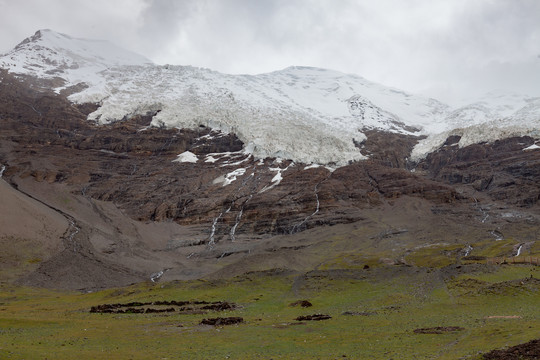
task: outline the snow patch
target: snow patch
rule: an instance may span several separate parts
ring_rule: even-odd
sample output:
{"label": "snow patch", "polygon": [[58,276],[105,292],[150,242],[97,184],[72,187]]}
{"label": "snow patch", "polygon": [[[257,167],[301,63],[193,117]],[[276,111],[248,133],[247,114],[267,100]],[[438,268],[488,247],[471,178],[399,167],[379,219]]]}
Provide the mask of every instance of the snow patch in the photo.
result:
{"label": "snow patch", "polygon": [[470,244],[466,244],[468,245],[463,249],[464,254],[464,258],[465,257],[469,256],[471,252],[473,249],[473,248]]}
{"label": "snow patch", "polygon": [[266,186],[258,192],[261,193],[265,192],[269,190],[270,190],[280,184],[280,183],[283,179],[282,173],[288,170],[290,166],[294,166],[294,163],[292,163],[284,169],[278,168],[269,168],[269,170],[273,172],[277,172],[275,176],[271,179],[271,184]]}
{"label": "snow patch", "polygon": [[180,162],[197,163],[198,159],[197,155],[189,151],[185,151],[177,156],[177,159],[173,160],[173,162]]}
{"label": "snow patch", "polygon": [[218,159],[213,157],[212,155],[207,155],[205,159],[205,163],[216,163],[214,162],[218,161]]}
{"label": "snow patch", "polygon": [[210,140],[222,137],[228,135],[225,133],[221,132],[212,130],[209,134],[202,136],[196,139],[197,140]]}
{"label": "snow patch", "polygon": [[331,173],[332,173],[339,167],[332,166],[328,166],[328,165],[324,167]]}
{"label": "snow patch", "polygon": [[168,269],[165,269],[151,274],[150,277],[151,282],[155,283],[156,282],[160,280],[160,279]]}
{"label": "snow patch", "polygon": [[523,151],[528,151],[533,150],[540,149],[540,146],[536,145],[538,144],[534,144],[530,146],[523,149]]}
{"label": "snow patch", "polygon": [[512,118],[495,120],[482,124],[472,126],[465,128],[459,128],[428,136],[426,139],[420,141],[413,149],[411,153],[411,160],[418,161],[426,157],[428,154],[437,150],[441,147],[449,136],[460,136],[461,138],[457,145],[461,148],[474,144],[484,142],[491,143],[498,140],[513,137],[529,136],[537,138],[540,137],[540,117],[534,121],[524,122]]}
{"label": "snow patch", "polygon": [[221,165],[221,167],[230,166],[237,166],[247,161],[251,158],[251,155],[248,155],[248,156],[241,160],[237,161],[233,163],[231,163],[227,162]]}
{"label": "snow patch", "polygon": [[244,175],[247,169],[248,168],[240,168],[221,176],[217,178],[212,182],[215,184],[222,183],[222,186],[226,186],[231,184],[232,182],[236,181],[237,177]]}

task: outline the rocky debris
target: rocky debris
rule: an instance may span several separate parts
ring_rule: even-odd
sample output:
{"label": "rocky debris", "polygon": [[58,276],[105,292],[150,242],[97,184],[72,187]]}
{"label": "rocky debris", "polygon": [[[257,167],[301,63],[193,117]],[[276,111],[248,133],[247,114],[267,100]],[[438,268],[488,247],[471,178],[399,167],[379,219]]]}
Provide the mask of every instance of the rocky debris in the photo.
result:
{"label": "rocky debris", "polygon": [[176,311],[175,308],[158,309],[148,308],[146,310],[145,308],[145,313],[165,313],[174,312]]}
{"label": "rocky debris", "polygon": [[202,310],[223,311],[228,310],[232,310],[236,309],[236,304],[231,303],[224,301],[226,302],[217,302],[206,305],[201,307]]}
{"label": "rocky debris", "polygon": [[233,310],[237,308],[236,304],[223,301],[214,302],[200,301],[171,301],[137,302],[105,304],[90,307],[90,313],[112,313],[116,314],[143,313],[165,313],[176,312],[193,314],[194,313],[204,313],[208,311],[218,311]]}
{"label": "rocky debris", "polygon": [[451,332],[456,332],[465,330],[464,328],[456,326],[443,326],[445,327],[437,326],[439,327],[421,328],[415,329],[413,332],[417,334],[441,334]]}
{"label": "rocky debris", "polygon": [[294,307],[300,306],[301,307],[308,308],[306,307],[311,307],[313,306],[311,302],[307,300],[299,300],[294,302],[290,304],[289,305],[289,306]]}
{"label": "rocky debris", "polygon": [[312,315],[299,316],[294,320],[299,321],[316,321],[327,320],[333,318],[329,315],[321,314],[314,314]]}
{"label": "rocky debris", "polygon": [[245,321],[242,317],[218,317],[216,318],[212,318],[204,319],[199,323],[202,325],[221,326],[228,325],[232,325],[242,323]]}
{"label": "rocky debris", "polygon": [[119,304],[121,303],[109,304],[104,304],[91,307],[90,311],[91,313],[104,312],[112,312],[112,310],[115,310],[124,307],[139,307],[152,304],[151,302],[147,302],[143,303],[139,302],[128,302],[130,303]]}
{"label": "rocky debris", "polygon": [[494,350],[484,354],[482,358],[486,360],[535,360],[540,359],[540,339],[535,339],[523,344],[516,345],[502,350]]}
{"label": "rocky debris", "polygon": [[[132,314],[155,313],[167,313],[176,311],[174,307],[160,309],[154,308],[144,308],[142,303],[130,303],[128,304],[107,304],[95,306],[90,309],[90,313],[103,313],[126,314]],[[152,303],[144,303],[147,305],[152,305]]]}

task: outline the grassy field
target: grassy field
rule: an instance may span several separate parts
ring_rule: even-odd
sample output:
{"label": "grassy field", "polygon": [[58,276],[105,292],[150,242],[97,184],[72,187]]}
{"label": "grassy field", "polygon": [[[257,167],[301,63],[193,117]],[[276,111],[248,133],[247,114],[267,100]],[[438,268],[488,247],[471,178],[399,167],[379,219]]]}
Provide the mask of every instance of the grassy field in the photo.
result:
{"label": "grassy field", "polygon": [[[540,268],[523,265],[477,266],[466,271],[444,268],[436,269],[395,266],[372,269],[326,270],[300,275],[277,271],[253,273],[227,280],[140,284],[125,288],[82,294],[23,288],[5,284],[0,289],[0,359],[13,359],[284,359],[478,359],[480,353],[496,348],[515,345],[540,336],[540,282],[529,277],[540,278]],[[89,313],[90,308],[99,304],[156,301],[164,300],[230,301],[238,305],[236,310],[198,314],[111,314]],[[237,316],[245,318],[242,324],[217,327],[199,324],[202,318]],[[414,329],[453,326],[463,329],[439,334],[417,334]],[[295,317],[317,313],[331,315],[331,320],[296,322]],[[289,305],[300,299],[308,299],[314,306],[306,308]]]}

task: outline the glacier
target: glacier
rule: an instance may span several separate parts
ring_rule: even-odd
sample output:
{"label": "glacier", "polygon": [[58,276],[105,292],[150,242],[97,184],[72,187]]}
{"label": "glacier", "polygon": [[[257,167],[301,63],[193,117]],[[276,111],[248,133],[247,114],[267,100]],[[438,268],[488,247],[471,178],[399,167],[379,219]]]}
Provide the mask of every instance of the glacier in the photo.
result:
{"label": "glacier", "polygon": [[294,66],[274,72],[255,75],[231,75],[192,66],[170,65],[156,65],[143,56],[122,49],[108,42],[75,38],[49,30],[40,30],[0,58],[0,66],[19,76],[27,76],[50,81],[55,92],[67,94],[73,103],[96,103],[100,107],[88,116],[88,120],[102,125],[139,115],[152,115],[152,126],[174,128],[193,128],[204,126],[226,133],[234,133],[245,145],[244,151],[258,158],[273,157],[289,159],[299,163],[329,165],[337,167],[366,158],[357,147],[366,139],[365,128],[425,136],[414,149],[410,159],[418,160],[440,147],[449,135],[461,135],[460,146],[512,136],[528,135],[540,139],[540,99],[519,94],[500,92],[488,94],[484,97],[458,107],[453,107],[431,98],[416,95],[368,81],[360,76],[326,69]]}

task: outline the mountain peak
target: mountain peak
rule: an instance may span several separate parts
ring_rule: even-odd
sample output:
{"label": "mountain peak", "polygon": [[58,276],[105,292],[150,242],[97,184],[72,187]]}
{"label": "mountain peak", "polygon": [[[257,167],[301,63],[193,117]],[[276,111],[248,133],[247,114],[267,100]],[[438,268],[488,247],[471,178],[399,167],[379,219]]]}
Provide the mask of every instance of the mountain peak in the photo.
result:
{"label": "mountain peak", "polygon": [[32,42],[36,42],[38,41],[48,34],[52,33],[57,34],[57,33],[50,29],[41,29],[36,31],[33,35],[25,39],[20,43],[16,46],[16,48],[20,47],[22,45]]}
{"label": "mountain peak", "polygon": [[95,40],[91,39],[77,38],[49,29],[40,29],[31,36],[25,39],[20,43],[8,54],[12,54],[16,52],[24,52],[30,50],[53,50],[72,57],[79,56],[88,60],[94,60],[98,59],[101,63],[112,65],[138,65],[151,64],[152,61],[136,53],[124,49],[105,40]]}
{"label": "mountain peak", "polygon": [[[285,157],[299,162],[342,165],[365,157],[358,148],[366,138],[365,130],[376,129],[413,135],[426,135],[430,137],[417,147],[415,157],[420,157],[440,147],[449,135],[456,135],[456,129],[471,128],[469,137],[460,129],[460,146],[472,141],[492,141],[511,133],[519,135],[529,134],[540,126],[540,103],[515,95],[509,96],[489,95],[486,99],[454,109],[436,100],[419,96],[369,81],[359,76],[326,69],[302,66],[292,66],[279,71],[256,75],[230,75],[189,66],[157,66],[145,57],[118,47],[107,41],[75,38],[49,29],[42,29],[16,46],[12,51],[0,58],[0,67],[15,73],[47,81],[54,90],[71,94],[69,100],[78,103],[100,103],[101,107],[89,115],[87,119],[102,123],[109,123],[140,114],[154,114],[152,124],[156,126],[195,128],[201,125],[236,134],[255,157]],[[505,127],[505,132],[496,130]]]}
{"label": "mountain peak", "polygon": [[[31,36],[25,39],[12,50],[0,58],[0,67],[5,68],[14,73],[33,76],[42,79],[63,79],[65,85],[71,85],[82,83],[93,86],[99,79],[95,76],[99,72],[112,67],[135,65],[144,65],[153,64],[150,60],[140,55],[121,48],[107,41],[77,38],[48,29],[40,29]],[[61,90],[61,86],[55,90]]]}

